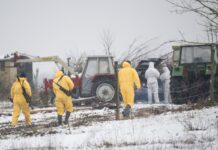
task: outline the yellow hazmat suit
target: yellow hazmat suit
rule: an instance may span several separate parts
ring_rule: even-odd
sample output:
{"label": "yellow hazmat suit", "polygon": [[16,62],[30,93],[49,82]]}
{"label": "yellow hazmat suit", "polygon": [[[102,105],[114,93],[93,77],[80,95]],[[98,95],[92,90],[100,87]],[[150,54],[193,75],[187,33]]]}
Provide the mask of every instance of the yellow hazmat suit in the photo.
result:
{"label": "yellow hazmat suit", "polygon": [[[74,87],[74,85],[72,81],[68,76],[64,76],[63,72],[61,71],[57,71],[57,72],[53,80],[53,90],[56,97],[55,105],[56,105],[58,115],[63,115],[66,108],[67,113],[68,112],[72,112],[73,110],[73,106],[71,96],[68,96],[60,90],[59,86],[54,83],[57,83],[67,90],[72,90]],[[59,78],[63,77],[62,78],[62,79]]]}
{"label": "yellow hazmat suit", "polygon": [[123,62],[122,67],[123,68],[119,71],[118,76],[119,84],[120,88],[124,103],[124,107],[126,107],[126,105],[130,105],[132,109],[132,107],[134,103],[134,87],[135,85],[138,90],[141,86],[139,77],[135,69],[131,67],[131,65],[127,62]]}
{"label": "yellow hazmat suit", "polygon": [[17,124],[20,113],[20,111],[22,111],[25,117],[25,122],[27,125],[31,125],[31,121],[30,114],[29,105],[26,101],[26,100],[23,95],[21,85],[25,88],[27,94],[30,96],[32,95],[30,86],[27,80],[23,77],[19,77],[20,83],[17,78],[16,80],[13,84],[11,90],[11,97],[13,100],[13,108],[12,125],[14,126],[18,125]]}

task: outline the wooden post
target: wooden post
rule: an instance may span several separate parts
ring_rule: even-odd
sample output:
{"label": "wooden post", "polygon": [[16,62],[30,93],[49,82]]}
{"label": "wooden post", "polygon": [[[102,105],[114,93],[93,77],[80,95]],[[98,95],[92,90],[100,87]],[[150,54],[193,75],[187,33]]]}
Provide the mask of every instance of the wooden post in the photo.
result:
{"label": "wooden post", "polygon": [[[67,64],[69,68],[70,65],[70,59],[72,58],[68,57],[67,60]],[[67,75],[70,77],[70,73],[68,69]]]}
{"label": "wooden post", "polygon": [[115,82],[116,80],[116,85],[115,89],[116,89],[115,93],[116,101],[116,120],[119,120],[120,118],[120,109],[119,94],[119,90],[118,75],[118,63],[119,62],[115,61],[115,67],[114,65],[116,78]]}
{"label": "wooden post", "polygon": [[215,82],[215,77],[216,69],[215,54],[215,49],[214,45],[211,45],[211,72],[210,87],[210,100],[213,100],[214,102],[215,98],[214,94],[215,92],[215,88],[214,90]]}

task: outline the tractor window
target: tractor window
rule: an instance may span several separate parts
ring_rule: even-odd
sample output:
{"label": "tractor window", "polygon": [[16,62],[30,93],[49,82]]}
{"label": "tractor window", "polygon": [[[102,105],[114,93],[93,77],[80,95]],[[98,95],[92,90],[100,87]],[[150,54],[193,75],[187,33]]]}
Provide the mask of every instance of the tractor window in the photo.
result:
{"label": "tractor window", "polygon": [[108,58],[100,58],[99,61],[99,73],[109,73],[109,67],[108,62]]}
{"label": "tractor window", "polygon": [[179,50],[175,50],[173,54],[173,60],[175,61],[179,61],[180,51]]}
{"label": "tractor window", "polygon": [[112,75],[113,74],[115,73],[113,63],[113,59],[111,57],[109,60],[109,71]]}
{"label": "tractor window", "polygon": [[196,63],[207,63],[211,61],[211,47],[209,46],[194,46],[190,47],[183,47],[182,49],[181,60],[181,64]]}
{"label": "tractor window", "polygon": [[91,77],[95,75],[95,73],[96,75],[98,71],[97,64],[97,60],[95,59],[89,59],[87,63],[87,65],[85,73],[85,77]]}

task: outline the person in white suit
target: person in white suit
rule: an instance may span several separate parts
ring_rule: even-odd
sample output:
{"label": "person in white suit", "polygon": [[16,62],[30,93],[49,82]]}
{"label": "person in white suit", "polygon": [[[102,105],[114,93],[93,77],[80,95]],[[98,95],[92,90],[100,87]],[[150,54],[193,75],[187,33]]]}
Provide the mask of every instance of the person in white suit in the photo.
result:
{"label": "person in white suit", "polygon": [[145,73],[145,77],[147,80],[148,97],[148,103],[151,104],[152,102],[152,94],[154,95],[154,99],[155,103],[159,103],[158,88],[158,83],[157,79],[161,76],[160,75],[159,71],[155,68],[154,69],[154,64],[153,62],[149,62],[149,66]]}
{"label": "person in white suit", "polygon": [[163,72],[160,76],[160,80],[162,81],[164,94],[164,101],[166,104],[171,102],[170,89],[170,81],[171,75],[170,77],[170,72],[167,66],[164,66],[163,68]]}

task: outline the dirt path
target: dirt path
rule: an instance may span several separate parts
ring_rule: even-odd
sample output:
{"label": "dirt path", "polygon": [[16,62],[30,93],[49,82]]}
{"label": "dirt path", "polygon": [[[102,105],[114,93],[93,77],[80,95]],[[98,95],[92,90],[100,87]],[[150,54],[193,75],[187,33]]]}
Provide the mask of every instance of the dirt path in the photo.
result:
{"label": "dirt path", "polygon": [[[46,120],[41,120],[36,122],[31,126],[20,126],[16,128],[12,128],[9,122],[5,123],[0,123],[0,139],[6,139],[12,136],[18,137],[23,136],[21,137],[31,136],[35,135],[35,136],[39,135],[42,136],[48,134],[55,134],[59,132],[56,130],[60,128],[71,129],[82,126],[88,126],[92,124],[94,122],[99,122],[110,121],[115,120],[115,113],[111,110],[104,114],[105,115],[96,113],[93,109],[93,113],[85,113],[85,110],[89,110],[90,112],[90,108],[77,108],[75,112],[78,111],[84,111],[84,113],[82,113],[78,116],[76,117],[72,115],[69,121],[69,125],[61,126],[57,126],[57,118],[53,116],[46,118]],[[152,115],[157,115],[168,112],[176,112],[181,111],[188,110],[188,108],[179,107],[176,109],[167,107],[163,105],[164,106],[158,107],[154,107],[140,108],[134,111],[133,115],[135,120],[135,118],[144,118],[148,117]],[[45,111],[45,109],[43,109],[44,113],[48,113],[52,110]],[[43,111],[38,111],[38,112],[42,112]]]}
{"label": "dirt path", "polygon": [[[8,123],[2,123],[0,129],[0,139],[4,139],[9,138],[10,135],[19,136],[24,136],[22,137],[29,136],[38,135],[42,136],[46,134],[54,134],[58,132],[54,130],[56,129],[54,128],[58,128],[61,126],[57,126],[57,123],[56,118],[48,118],[47,123],[44,121],[37,122],[37,124],[34,124],[30,126],[20,126],[16,128],[11,127],[7,127],[11,125]],[[97,115],[93,114],[95,115],[86,115],[76,119],[70,119],[69,121],[69,125],[65,125],[60,127],[63,128],[67,128],[83,126],[88,126],[93,122],[99,122],[111,120],[115,120],[114,119],[111,115]]]}

